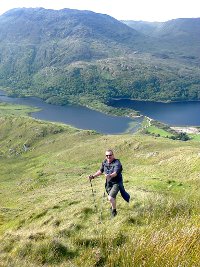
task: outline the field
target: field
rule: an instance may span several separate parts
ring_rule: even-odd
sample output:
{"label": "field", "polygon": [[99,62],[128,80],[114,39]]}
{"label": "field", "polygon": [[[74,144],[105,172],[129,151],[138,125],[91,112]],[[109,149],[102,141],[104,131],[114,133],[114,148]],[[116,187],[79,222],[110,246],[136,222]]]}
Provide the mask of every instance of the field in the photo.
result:
{"label": "field", "polygon": [[7,103],[1,103],[0,101],[0,116],[9,115],[14,115],[27,116],[29,113],[38,111],[39,110],[38,108],[34,108],[29,106],[21,105],[15,105]]}
{"label": "field", "polygon": [[[151,266],[156,267],[199,267],[200,235],[199,207],[200,203],[200,141],[190,140],[185,142],[161,137],[149,136],[141,133],[118,135],[102,135],[92,131],[83,131],[65,125],[38,121],[25,116],[1,115],[0,120],[0,200],[1,204],[0,213],[0,266],[31,267],[49,266],[68,267],[95,267],[99,266],[114,267],[118,266],[127,267]],[[92,189],[87,177],[98,169],[104,157],[104,153],[107,148],[114,149],[116,157],[120,159],[123,165],[124,186],[131,195],[131,200],[128,205],[120,196],[117,197],[118,215],[111,220],[109,212],[109,204],[104,195],[104,180],[103,176],[92,181]]]}

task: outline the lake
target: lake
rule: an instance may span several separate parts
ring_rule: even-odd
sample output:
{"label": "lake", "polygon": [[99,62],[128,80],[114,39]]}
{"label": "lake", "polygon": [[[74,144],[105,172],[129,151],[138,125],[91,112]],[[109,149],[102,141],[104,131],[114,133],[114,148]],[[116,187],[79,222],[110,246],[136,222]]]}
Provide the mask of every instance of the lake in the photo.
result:
{"label": "lake", "polygon": [[42,100],[36,97],[20,98],[8,97],[5,92],[0,90],[0,102],[4,102],[16,104],[26,105],[36,107],[41,109],[41,111],[29,114],[34,118],[54,122],[59,122],[71,125],[77,128],[81,129],[85,129],[94,130],[100,133],[107,134],[118,134],[123,133],[127,131],[132,133],[137,131],[140,126],[141,126],[142,118],[133,119],[126,117],[120,117],[107,115],[81,106],[69,105],[63,106],[47,104]]}
{"label": "lake", "polygon": [[200,101],[173,102],[169,103],[158,102],[146,101],[139,101],[127,99],[120,99],[118,100],[113,100],[111,104],[114,107],[125,107],[133,109],[138,111],[142,114],[151,118],[170,125],[171,126],[200,126]]}

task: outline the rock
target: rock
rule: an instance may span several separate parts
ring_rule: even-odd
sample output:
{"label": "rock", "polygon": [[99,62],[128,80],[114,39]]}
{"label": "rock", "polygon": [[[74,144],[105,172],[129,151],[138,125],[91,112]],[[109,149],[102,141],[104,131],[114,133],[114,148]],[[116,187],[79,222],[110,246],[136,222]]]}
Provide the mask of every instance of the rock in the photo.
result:
{"label": "rock", "polygon": [[147,157],[154,157],[158,155],[160,153],[158,152],[149,152],[147,155]]}

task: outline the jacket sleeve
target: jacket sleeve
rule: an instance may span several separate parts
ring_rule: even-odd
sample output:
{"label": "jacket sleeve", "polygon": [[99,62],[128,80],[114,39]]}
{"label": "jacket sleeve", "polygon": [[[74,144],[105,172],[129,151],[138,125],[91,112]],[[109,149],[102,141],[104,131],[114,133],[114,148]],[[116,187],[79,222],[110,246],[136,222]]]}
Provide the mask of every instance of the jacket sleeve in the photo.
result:
{"label": "jacket sleeve", "polygon": [[113,172],[116,172],[118,174],[122,172],[122,166],[119,160],[116,160],[114,167]]}
{"label": "jacket sleeve", "polygon": [[103,161],[100,167],[100,170],[103,174],[104,170],[104,161]]}

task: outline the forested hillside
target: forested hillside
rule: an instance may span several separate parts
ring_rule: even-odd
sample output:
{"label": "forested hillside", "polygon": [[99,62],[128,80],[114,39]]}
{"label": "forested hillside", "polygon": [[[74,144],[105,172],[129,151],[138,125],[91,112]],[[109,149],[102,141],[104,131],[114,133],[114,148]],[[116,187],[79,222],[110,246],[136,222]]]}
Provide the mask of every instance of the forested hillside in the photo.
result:
{"label": "forested hillside", "polygon": [[[180,25],[174,34],[170,27],[163,27],[164,31],[157,36],[152,36],[146,32],[133,29],[109,16],[88,11],[82,11],[66,9],[57,11],[40,8],[34,9],[27,9],[23,8],[9,11],[0,16],[0,85],[10,93],[18,96],[29,95],[38,96],[51,103],[65,104],[71,102],[95,107],[95,102],[107,104],[111,98],[116,97],[152,100],[200,100],[199,89],[200,77],[198,49],[195,40],[194,28],[191,26],[187,28],[187,34],[177,34],[191,21],[184,21],[183,25],[178,21],[173,21],[175,25]],[[194,25],[198,24],[198,20],[194,20]],[[169,37],[174,35],[176,38]]]}

